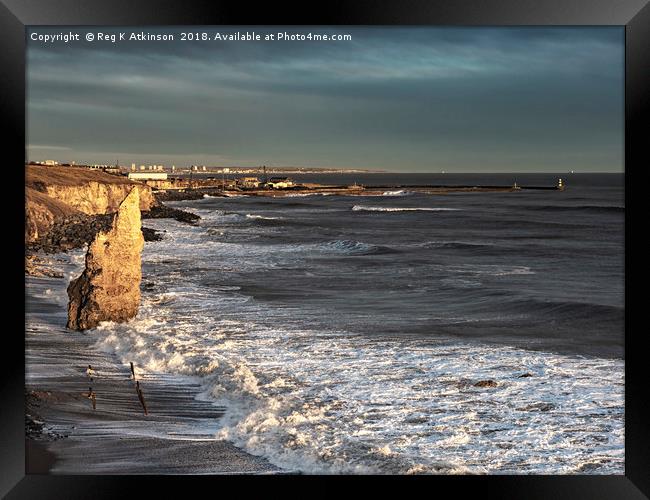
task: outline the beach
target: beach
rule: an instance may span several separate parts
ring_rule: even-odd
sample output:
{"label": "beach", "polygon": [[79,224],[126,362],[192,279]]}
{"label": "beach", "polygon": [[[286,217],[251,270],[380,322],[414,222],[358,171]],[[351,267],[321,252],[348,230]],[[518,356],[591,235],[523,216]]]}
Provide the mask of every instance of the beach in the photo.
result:
{"label": "beach", "polygon": [[[94,340],[91,335],[65,330],[66,308],[59,300],[65,295],[66,280],[60,277],[38,277],[26,276],[28,294],[26,324],[26,412],[36,430],[30,433],[26,441],[27,473],[78,474],[262,474],[282,472],[265,460],[248,454],[223,440],[215,439],[213,434],[223,413],[223,409],[209,402],[198,400],[199,386],[191,381],[140,373],[136,366],[136,375],[143,389],[148,412],[145,416],[136,392],[129,365],[120,363],[113,355],[93,349]],[[65,254],[51,256],[52,268],[67,277],[80,271],[80,252],[72,252],[73,258]],[[89,363],[97,373],[95,381],[90,383],[85,371]],[[96,394],[96,411],[87,396],[90,384]]]}

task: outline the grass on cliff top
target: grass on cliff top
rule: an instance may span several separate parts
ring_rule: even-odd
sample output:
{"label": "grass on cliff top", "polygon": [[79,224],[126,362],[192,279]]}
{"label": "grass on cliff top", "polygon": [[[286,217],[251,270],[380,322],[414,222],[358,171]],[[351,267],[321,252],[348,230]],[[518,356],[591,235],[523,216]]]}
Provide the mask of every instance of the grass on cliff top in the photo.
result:
{"label": "grass on cliff top", "polygon": [[42,165],[26,165],[26,187],[30,187],[40,191],[47,185],[74,186],[81,185],[92,181],[109,184],[136,184],[136,183],[124,177],[82,167],[40,166]]}

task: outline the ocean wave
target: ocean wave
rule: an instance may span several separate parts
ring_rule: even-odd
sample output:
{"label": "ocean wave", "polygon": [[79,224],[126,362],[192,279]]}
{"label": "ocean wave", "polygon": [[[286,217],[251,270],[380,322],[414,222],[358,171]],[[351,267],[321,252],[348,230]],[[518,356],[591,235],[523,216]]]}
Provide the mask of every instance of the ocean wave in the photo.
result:
{"label": "ocean wave", "polygon": [[246,214],[245,217],[250,219],[267,220],[276,220],[281,219],[280,217],[276,217],[266,216],[254,214]]}
{"label": "ocean wave", "polygon": [[316,196],[330,196],[333,194],[331,193],[326,193],[316,192],[314,193],[294,193],[286,194],[285,193],[284,198],[294,198],[299,197],[297,198]]}
{"label": "ocean wave", "polygon": [[368,255],[394,253],[398,253],[398,250],[387,246],[377,245],[349,239],[333,240],[314,243],[280,244],[274,247],[273,253],[276,257],[281,253],[291,256],[297,253],[301,253],[309,255],[324,254],[351,255]]}
{"label": "ocean wave", "polygon": [[529,315],[534,315],[547,317],[549,322],[557,320],[580,320],[623,321],[625,313],[625,308],[621,306],[599,304],[595,303],[571,301],[558,301],[534,299],[525,299],[506,302],[502,303],[500,310],[503,312],[520,312]]}
{"label": "ocean wave", "polygon": [[363,255],[391,253],[397,252],[398,251],[387,246],[375,245],[353,240],[333,240],[318,246],[323,250],[352,255]]}
{"label": "ocean wave", "polygon": [[416,245],[421,247],[430,248],[457,249],[472,249],[489,248],[493,248],[497,245],[489,243],[479,243],[460,241],[427,241]]}
{"label": "ocean wave", "polygon": [[456,273],[475,275],[502,276],[517,275],[530,275],[537,274],[528,266],[507,266],[495,264],[466,264],[462,265],[455,265],[445,266],[444,270],[449,272]]}
{"label": "ocean wave", "polygon": [[390,207],[370,206],[354,205],[352,208],[353,211],[359,211],[382,212],[393,212],[416,211],[430,211],[434,212],[439,211],[456,211],[461,210],[457,208],[439,207]]}
{"label": "ocean wave", "polygon": [[393,191],[386,191],[382,193],[382,196],[390,197],[401,196],[408,196],[413,194],[412,192],[404,190],[397,190]]}
{"label": "ocean wave", "polygon": [[[143,318],[124,324],[102,324],[99,329],[98,348],[136,362],[147,377],[162,372],[201,378],[202,396],[226,409],[215,437],[226,440],[285,469],[310,473],[447,473],[522,472],[522,463],[527,473],[569,473],[594,454],[609,458],[594,470],[601,473],[619,469],[623,459],[623,376],[622,361],[566,356],[505,347],[424,342],[381,341],[355,336],[336,336],[322,332],[261,328],[253,323],[215,321],[210,329]],[[572,440],[599,435],[604,441],[593,441],[588,448],[576,447]],[[497,380],[497,386],[486,390],[475,386],[478,380]]]}

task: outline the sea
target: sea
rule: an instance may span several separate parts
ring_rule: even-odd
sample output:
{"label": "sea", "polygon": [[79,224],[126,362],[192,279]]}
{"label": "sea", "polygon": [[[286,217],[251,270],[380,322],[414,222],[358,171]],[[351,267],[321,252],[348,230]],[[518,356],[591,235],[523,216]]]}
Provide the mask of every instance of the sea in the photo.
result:
{"label": "sea", "polygon": [[[200,398],[226,408],[214,435],[287,470],[310,474],[624,474],[624,174],[307,174],[293,176],[296,181],[390,186],[380,196],[294,195],[273,198],[236,195],[167,203],[202,217],[195,226],[166,219],[142,221],[145,226],[161,231],[162,241],[146,243],[143,255],[142,305],[136,318],[125,324],[104,323],[89,333],[97,338],[96,347],[146,371],[200,380]],[[410,192],[408,185],[492,185],[555,186],[560,177],[566,190],[522,190],[514,192],[463,192],[433,195]]]}

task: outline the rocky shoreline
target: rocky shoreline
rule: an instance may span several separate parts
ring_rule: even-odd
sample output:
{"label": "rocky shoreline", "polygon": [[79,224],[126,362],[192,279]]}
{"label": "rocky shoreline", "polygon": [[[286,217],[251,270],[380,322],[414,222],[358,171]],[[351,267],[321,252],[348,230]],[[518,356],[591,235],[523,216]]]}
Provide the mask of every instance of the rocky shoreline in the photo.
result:
{"label": "rocky shoreline", "polygon": [[170,207],[165,205],[158,199],[158,195],[156,195],[157,204],[153,206],[150,210],[142,212],[142,219],[172,218],[180,222],[192,224],[200,220],[200,216],[193,213]]}
{"label": "rocky shoreline", "polygon": [[[113,214],[104,214],[90,215],[79,213],[55,219],[50,229],[45,233],[40,235],[36,241],[26,243],[26,256],[30,256],[40,252],[47,254],[54,254],[84,247],[92,242],[100,231],[108,231],[112,225]],[[142,213],[142,219],[172,218],[180,222],[194,224],[201,218],[196,214],[167,206],[160,202],[148,211]],[[158,241],[163,238],[159,231],[143,226],[142,230],[145,241]]]}
{"label": "rocky shoreline", "polygon": [[[82,266],[83,250],[78,248],[65,253],[45,255],[41,252],[27,260],[38,271],[26,277],[26,372],[25,405],[26,471],[31,474],[278,474],[285,473],[260,457],[250,455],[228,442],[214,438],[224,408],[196,398],[202,387],[185,380],[136,368],[137,379],[144,391],[148,414],[144,414],[128,367],[115,356],[94,346],[99,338],[93,331],[77,332],[65,329],[67,317],[65,306],[68,279],[78,275]],[[99,374],[91,388],[96,394],[96,410],[88,397],[89,381],[85,371],[89,363]]]}
{"label": "rocky shoreline", "polygon": [[155,193],[156,198],[159,202],[168,201],[174,201],[195,200],[204,198],[204,195],[216,197],[226,197],[221,188],[194,188],[192,189],[159,191]]}

